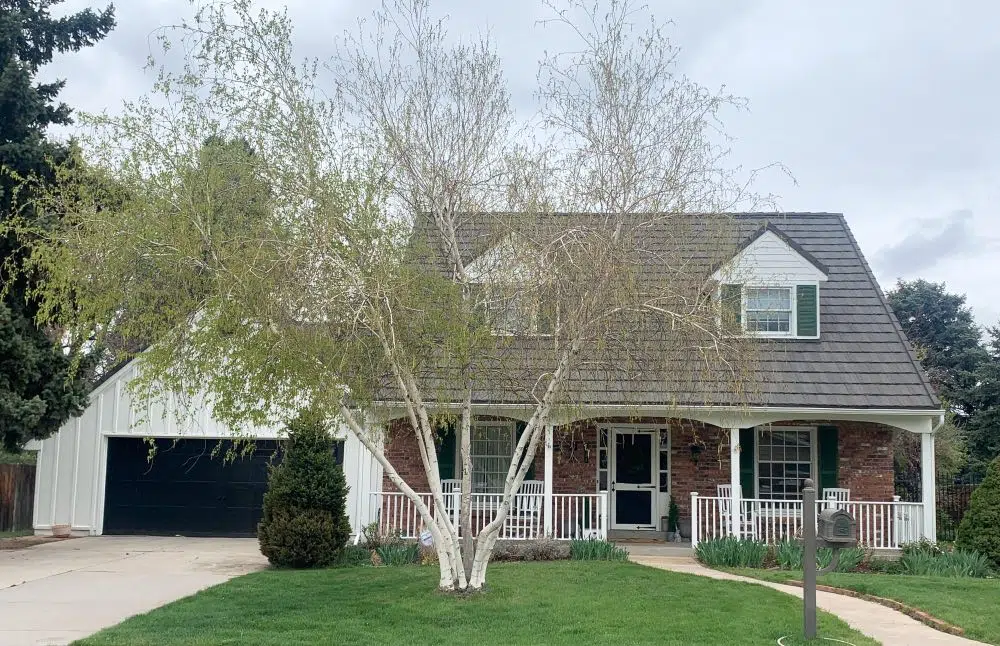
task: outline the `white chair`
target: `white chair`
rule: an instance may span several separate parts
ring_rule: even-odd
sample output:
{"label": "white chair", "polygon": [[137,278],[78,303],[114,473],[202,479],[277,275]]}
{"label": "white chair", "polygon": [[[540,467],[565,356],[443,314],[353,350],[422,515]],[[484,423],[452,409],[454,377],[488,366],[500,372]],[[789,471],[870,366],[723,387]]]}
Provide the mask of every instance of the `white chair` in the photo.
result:
{"label": "white chair", "polygon": [[544,482],[536,480],[524,480],[515,497],[507,520],[507,528],[512,538],[523,539],[537,538],[541,532],[541,514],[543,505],[544,489]]}
{"label": "white chair", "polygon": [[[721,517],[726,528],[730,527],[730,522],[732,502],[732,484],[721,484],[717,486],[717,495],[720,500],[720,511]],[[755,537],[755,525],[750,514],[744,514],[741,519],[741,537],[751,538]]]}
{"label": "white chair", "polygon": [[825,508],[842,508],[846,507],[846,503],[850,502],[850,488],[831,488],[823,489],[823,499]]}
{"label": "white chair", "polygon": [[456,511],[459,504],[459,495],[461,491],[461,480],[457,479],[442,479],[442,495],[444,499],[445,510],[451,517],[455,517]]}

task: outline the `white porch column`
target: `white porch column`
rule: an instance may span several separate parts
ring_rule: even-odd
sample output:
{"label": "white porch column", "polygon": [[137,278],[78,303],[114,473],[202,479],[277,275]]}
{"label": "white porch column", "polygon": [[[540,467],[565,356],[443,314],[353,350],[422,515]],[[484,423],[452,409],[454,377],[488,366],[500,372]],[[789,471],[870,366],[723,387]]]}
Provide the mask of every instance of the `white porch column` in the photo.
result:
{"label": "white porch column", "polygon": [[936,488],[935,439],[934,433],[922,433],[921,438],[921,491],[923,507],[923,534],[926,539],[936,542]]}
{"label": "white porch column", "polygon": [[544,487],[543,494],[544,500],[543,529],[545,537],[550,538],[553,536],[553,456],[554,434],[552,425],[546,425],[544,430],[545,434],[544,439]]}
{"label": "white porch column", "polygon": [[740,538],[742,507],[742,497],[740,477],[740,448],[739,444],[740,428],[730,428],[730,442],[731,454],[730,475],[731,485],[730,518],[732,535]]}

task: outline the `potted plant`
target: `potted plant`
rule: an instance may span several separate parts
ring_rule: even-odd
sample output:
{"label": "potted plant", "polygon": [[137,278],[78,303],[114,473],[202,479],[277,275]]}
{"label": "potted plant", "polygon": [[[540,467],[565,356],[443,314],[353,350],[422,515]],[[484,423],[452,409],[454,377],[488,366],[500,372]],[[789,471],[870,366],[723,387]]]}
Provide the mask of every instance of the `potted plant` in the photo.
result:
{"label": "potted plant", "polygon": [[678,535],[679,527],[679,509],[673,496],[671,495],[670,497],[668,510],[666,540],[669,542],[675,542],[679,539]]}

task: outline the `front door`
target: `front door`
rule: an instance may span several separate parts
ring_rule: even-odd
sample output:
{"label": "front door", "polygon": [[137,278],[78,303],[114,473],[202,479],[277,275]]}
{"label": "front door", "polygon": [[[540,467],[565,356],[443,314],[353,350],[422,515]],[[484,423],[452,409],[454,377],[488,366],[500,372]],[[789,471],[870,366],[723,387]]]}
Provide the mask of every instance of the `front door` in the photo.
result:
{"label": "front door", "polygon": [[610,488],[612,493],[612,528],[617,529],[655,529],[655,519],[657,480],[658,434],[657,430],[623,429],[614,429],[613,434],[612,467]]}

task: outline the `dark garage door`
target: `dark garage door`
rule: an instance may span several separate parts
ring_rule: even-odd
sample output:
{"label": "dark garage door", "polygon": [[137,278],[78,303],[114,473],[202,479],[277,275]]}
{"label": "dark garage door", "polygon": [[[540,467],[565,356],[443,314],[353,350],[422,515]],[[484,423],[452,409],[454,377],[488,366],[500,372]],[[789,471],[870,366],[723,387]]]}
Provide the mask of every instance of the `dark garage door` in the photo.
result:
{"label": "dark garage door", "polygon": [[[253,453],[226,463],[219,452],[212,456],[220,441],[212,439],[156,439],[156,456],[149,462],[149,445],[141,438],[109,438],[104,525],[104,534],[149,534],[205,536],[253,536],[261,516],[261,505],[266,486],[268,465],[275,456],[277,444],[274,440],[257,441]],[[228,450],[232,444],[223,441],[221,452]]]}

